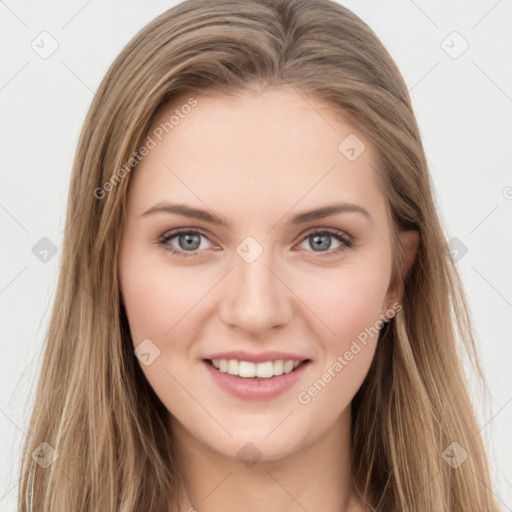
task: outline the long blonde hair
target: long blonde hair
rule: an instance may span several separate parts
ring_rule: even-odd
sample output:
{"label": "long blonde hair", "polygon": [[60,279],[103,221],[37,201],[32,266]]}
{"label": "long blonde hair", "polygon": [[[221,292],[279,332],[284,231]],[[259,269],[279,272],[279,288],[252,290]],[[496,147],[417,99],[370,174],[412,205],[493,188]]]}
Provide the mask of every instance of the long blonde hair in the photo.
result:
{"label": "long blonde hair", "polygon": [[[166,512],[170,498],[177,495],[178,471],[166,420],[168,412],[147,382],[135,358],[118,282],[118,253],[131,169],[126,165],[142,145],[152,124],[163,107],[179,95],[198,96],[207,91],[230,96],[258,84],[277,86],[287,84],[312,97],[331,102],[334,111],[349,119],[376,147],[380,161],[378,177],[387,198],[395,230],[415,229],[421,234],[417,256],[405,282],[401,312],[383,328],[371,369],[352,403],[352,478],[357,490],[373,510],[385,512],[496,511],[486,454],[470,399],[458,349],[459,340],[484,385],[462,287],[446,243],[436,209],[425,155],[406,85],[394,62],[372,30],[348,9],[329,0],[187,0],[158,16],[132,39],[110,67],[92,103],[80,137],[70,185],[59,280],[20,473],[19,512],[120,511]],[[39,452],[49,465],[35,464]]]}

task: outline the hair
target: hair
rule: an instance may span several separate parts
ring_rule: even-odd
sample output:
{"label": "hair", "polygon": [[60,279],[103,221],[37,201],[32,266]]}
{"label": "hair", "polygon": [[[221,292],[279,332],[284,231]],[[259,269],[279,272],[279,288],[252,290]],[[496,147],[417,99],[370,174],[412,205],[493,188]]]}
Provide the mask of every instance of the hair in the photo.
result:
{"label": "hair", "polygon": [[[19,511],[58,512],[102,510],[166,512],[170,496],[177,496],[179,472],[167,423],[169,413],[147,382],[135,358],[118,279],[118,259],[130,173],[125,162],[133,161],[159,114],[176,98],[209,93],[229,96],[264,87],[291,86],[301,94],[332,104],[333,112],[348,120],[375,146],[379,158],[378,177],[387,200],[395,242],[400,231],[414,229],[420,234],[416,258],[403,282],[402,310],[381,330],[374,358],[365,380],[352,401],[352,446],[351,475],[354,487],[374,511],[428,512],[477,510],[497,512],[486,455],[461,362],[461,354],[468,355],[479,380],[487,389],[478,359],[463,288],[447,246],[436,207],[427,162],[407,87],[394,61],[372,30],[350,10],[330,0],[186,0],[155,18],[127,44],[109,68],[91,104],[79,140],[71,177],[58,285],[44,345],[44,354],[19,477]],[[456,441],[469,457],[455,469],[442,458],[443,451]],[[55,461],[46,468],[33,463],[44,442],[57,451]],[[394,276],[404,268],[404,255],[396,245]]]}

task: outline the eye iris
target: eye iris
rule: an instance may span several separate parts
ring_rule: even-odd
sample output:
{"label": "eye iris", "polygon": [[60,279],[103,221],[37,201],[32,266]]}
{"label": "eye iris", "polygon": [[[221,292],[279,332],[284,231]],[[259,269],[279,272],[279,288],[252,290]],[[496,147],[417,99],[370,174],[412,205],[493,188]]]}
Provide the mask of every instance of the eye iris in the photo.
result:
{"label": "eye iris", "polygon": [[[200,235],[196,234],[187,233],[183,234],[182,234],[178,237],[180,248],[185,249],[190,249],[194,250],[198,248],[200,244]],[[182,246],[182,240],[186,240],[186,244]],[[188,245],[190,242],[193,246]]]}
{"label": "eye iris", "polygon": [[[312,247],[313,247],[315,251],[319,249],[328,249],[330,245],[330,235],[326,234],[315,234],[317,235],[312,235],[311,237],[314,241]],[[321,243],[316,243],[319,241]]]}

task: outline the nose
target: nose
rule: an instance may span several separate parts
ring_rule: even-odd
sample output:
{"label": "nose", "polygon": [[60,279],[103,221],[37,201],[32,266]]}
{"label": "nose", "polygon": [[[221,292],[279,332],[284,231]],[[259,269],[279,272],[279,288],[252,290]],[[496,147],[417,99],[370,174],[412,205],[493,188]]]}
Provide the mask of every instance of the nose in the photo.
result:
{"label": "nose", "polygon": [[293,294],[275,263],[270,251],[264,251],[254,261],[246,260],[238,254],[233,254],[233,263],[234,267],[227,278],[229,282],[225,284],[220,312],[220,316],[224,324],[232,328],[237,328],[254,337],[266,334],[268,330],[286,325],[291,319],[293,312]]}

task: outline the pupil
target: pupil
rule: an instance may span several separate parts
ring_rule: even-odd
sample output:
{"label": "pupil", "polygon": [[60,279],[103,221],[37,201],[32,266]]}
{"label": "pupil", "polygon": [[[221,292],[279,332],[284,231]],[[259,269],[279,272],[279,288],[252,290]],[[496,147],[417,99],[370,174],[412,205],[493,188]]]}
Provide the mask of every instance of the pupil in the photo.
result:
{"label": "pupil", "polygon": [[[199,247],[200,243],[199,239],[199,235],[195,234],[186,234],[180,236],[180,242],[183,238],[187,241],[186,242],[185,248],[192,249],[196,249]],[[193,243],[196,242],[195,247]],[[191,243],[193,246],[192,248],[190,245]],[[194,241],[194,237],[196,240]]]}
{"label": "pupil", "polygon": [[[325,235],[313,235],[314,243],[313,247],[316,251],[318,249],[316,248],[324,249],[328,249],[330,245],[329,241],[330,235],[323,234]],[[320,239],[320,243],[316,243],[319,241]],[[326,242],[324,243],[322,245],[322,242]]]}

